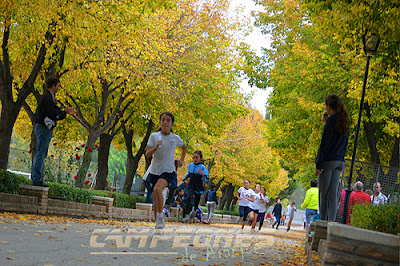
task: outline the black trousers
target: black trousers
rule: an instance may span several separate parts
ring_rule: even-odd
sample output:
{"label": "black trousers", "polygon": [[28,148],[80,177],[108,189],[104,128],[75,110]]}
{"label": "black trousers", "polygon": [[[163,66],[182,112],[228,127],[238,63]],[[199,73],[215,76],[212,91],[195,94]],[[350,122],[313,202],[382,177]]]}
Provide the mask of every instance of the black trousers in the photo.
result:
{"label": "black trousers", "polygon": [[201,194],[196,194],[193,188],[189,188],[188,191],[186,201],[186,214],[189,214],[192,210],[192,199],[194,194],[195,199],[194,202],[194,211],[196,211],[199,205]]}

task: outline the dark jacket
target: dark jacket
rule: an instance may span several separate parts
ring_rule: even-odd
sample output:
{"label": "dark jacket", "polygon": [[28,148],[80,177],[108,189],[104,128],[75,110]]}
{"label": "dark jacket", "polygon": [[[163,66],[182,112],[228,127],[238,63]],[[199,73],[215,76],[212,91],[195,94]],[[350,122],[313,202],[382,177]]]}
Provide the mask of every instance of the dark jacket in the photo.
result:
{"label": "dark jacket", "polygon": [[272,215],[273,213],[275,217],[281,217],[282,215],[282,205],[280,203],[276,203],[272,212]]}
{"label": "dark jacket", "polygon": [[[216,202],[217,206],[218,205],[218,201],[216,193],[216,191],[214,191],[210,189],[210,190],[207,191],[206,196],[206,201],[215,202]],[[211,197],[212,197],[210,201],[209,198],[209,193],[213,193]]]}
{"label": "dark jacket", "polygon": [[323,170],[323,163],[326,161],[344,161],[345,156],[348,142],[349,135],[341,135],[336,129],[337,114],[336,113],[329,116],[324,127],[321,140],[320,145],[316,159],[315,158],[316,169]]}
{"label": "dark jacket", "polygon": [[46,125],[44,121],[46,117],[47,117],[54,121],[54,125],[51,129],[55,127],[56,123],[56,121],[64,119],[66,116],[66,112],[61,110],[61,108],[57,106],[55,99],[50,91],[46,89],[39,101],[38,107],[37,107],[35,116],[36,118],[36,123],[38,123],[46,127]]}

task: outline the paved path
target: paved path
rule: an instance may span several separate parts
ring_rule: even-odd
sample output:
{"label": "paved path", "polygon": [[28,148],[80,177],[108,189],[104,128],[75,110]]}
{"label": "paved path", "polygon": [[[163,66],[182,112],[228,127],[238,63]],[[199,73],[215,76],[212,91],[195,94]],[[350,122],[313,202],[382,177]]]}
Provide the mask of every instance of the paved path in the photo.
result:
{"label": "paved path", "polygon": [[142,266],[151,265],[304,265],[306,261],[303,244],[305,234],[301,227],[295,228],[288,233],[284,228],[278,231],[268,227],[263,228],[260,232],[252,233],[247,226],[243,231],[238,225],[215,224],[211,225],[167,223],[165,230],[154,230],[155,224],[142,222],[130,223],[59,217],[6,213],[0,213],[0,265],[99,265],[103,264],[122,265],[138,265]]}

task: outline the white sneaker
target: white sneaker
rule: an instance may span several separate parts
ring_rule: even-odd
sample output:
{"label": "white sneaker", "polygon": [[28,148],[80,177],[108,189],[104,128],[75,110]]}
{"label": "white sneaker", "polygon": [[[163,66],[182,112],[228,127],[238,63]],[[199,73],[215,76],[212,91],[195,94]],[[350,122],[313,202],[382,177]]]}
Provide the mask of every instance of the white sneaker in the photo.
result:
{"label": "white sneaker", "polygon": [[189,223],[189,219],[190,218],[186,217],[185,218],[184,217],[182,221],[184,222],[182,223]]}
{"label": "white sneaker", "polygon": [[239,224],[241,219],[241,217],[238,217],[236,221],[236,224]]}
{"label": "white sneaker", "polygon": [[189,219],[193,219],[195,215],[195,212],[193,211],[191,211],[189,215]]}
{"label": "white sneaker", "polygon": [[165,225],[164,216],[160,216],[162,217],[157,217],[156,222],[155,230],[156,229],[164,229],[165,227]]}

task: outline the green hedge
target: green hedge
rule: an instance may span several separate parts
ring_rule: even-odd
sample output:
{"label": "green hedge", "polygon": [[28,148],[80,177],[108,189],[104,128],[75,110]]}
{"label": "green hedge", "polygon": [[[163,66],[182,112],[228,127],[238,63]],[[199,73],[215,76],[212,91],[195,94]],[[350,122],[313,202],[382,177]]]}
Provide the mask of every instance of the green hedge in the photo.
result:
{"label": "green hedge", "polygon": [[400,217],[399,210],[399,201],[391,204],[381,204],[377,206],[373,205],[355,205],[353,208],[353,215],[351,219],[352,225],[369,230],[373,230],[396,235],[400,233],[400,228],[399,221]]}
{"label": "green hedge", "polygon": [[92,204],[92,196],[110,197],[114,198],[113,207],[129,208],[136,208],[136,202],[143,202],[144,197],[137,197],[121,193],[101,190],[94,190],[82,189],[64,184],[54,183],[49,183],[49,197],[58,198],[66,198],[67,201],[69,201]]}
{"label": "green hedge", "polygon": [[[235,207],[234,211],[222,210],[215,209],[214,213],[217,214],[228,215],[239,216],[239,212],[238,208]],[[207,207],[205,206],[199,206],[203,211],[204,212],[206,213],[207,211]]]}
{"label": "green hedge", "polygon": [[30,181],[28,180],[24,177],[23,176],[12,173],[5,170],[0,169],[0,192],[11,194],[18,194],[19,192],[19,184],[30,184]]}

